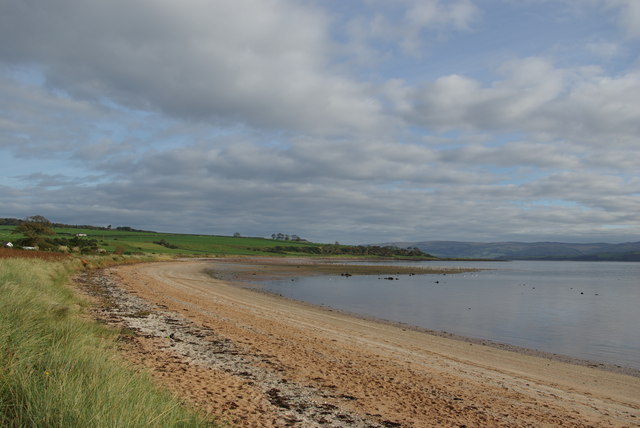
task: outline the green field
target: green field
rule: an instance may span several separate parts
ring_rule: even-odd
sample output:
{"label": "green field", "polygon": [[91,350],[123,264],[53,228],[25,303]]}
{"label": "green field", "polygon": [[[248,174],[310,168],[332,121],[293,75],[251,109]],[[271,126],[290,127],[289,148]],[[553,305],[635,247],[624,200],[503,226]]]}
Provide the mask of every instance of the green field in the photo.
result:
{"label": "green field", "polygon": [[[279,241],[270,239],[220,236],[180,234],[110,230],[103,230],[76,228],[59,228],[55,227],[56,237],[72,237],[78,234],[87,234],[86,239],[94,239],[98,241],[98,246],[110,253],[118,251],[127,254],[145,253],[158,254],[209,255],[264,255],[266,250],[273,249],[278,246],[317,246],[319,245],[307,242]],[[14,226],[0,226],[0,241],[8,241],[15,240],[19,235],[11,234]]]}
{"label": "green field", "polygon": [[[264,255],[275,256],[340,256],[347,257],[360,256],[375,257],[433,259],[428,254],[411,254],[405,250],[385,248],[312,243],[305,241],[288,241],[250,237],[237,237],[206,235],[165,233],[138,231],[127,231],[112,229],[97,229],[66,227],[53,227],[56,234],[53,238],[72,238],[79,234],[87,234],[82,240],[96,240],[100,252],[108,254],[140,255],[145,254],[199,256],[237,256],[241,255],[252,256]],[[12,234],[13,226],[0,226],[0,241],[9,241],[17,239],[20,235]]]}

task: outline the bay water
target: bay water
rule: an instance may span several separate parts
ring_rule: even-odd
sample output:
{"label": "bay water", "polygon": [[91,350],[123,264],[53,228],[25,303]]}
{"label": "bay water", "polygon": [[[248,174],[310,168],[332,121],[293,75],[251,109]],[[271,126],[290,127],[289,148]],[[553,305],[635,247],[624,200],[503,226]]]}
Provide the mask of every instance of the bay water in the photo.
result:
{"label": "bay water", "polygon": [[442,266],[477,267],[482,271],[458,274],[394,275],[395,281],[375,276],[320,276],[271,281],[265,283],[266,290],[294,299],[386,320],[400,322],[432,330],[443,331],[472,338],[483,339],[599,362],[640,369],[640,263],[610,262],[513,261],[509,262],[389,262],[405,266]]}

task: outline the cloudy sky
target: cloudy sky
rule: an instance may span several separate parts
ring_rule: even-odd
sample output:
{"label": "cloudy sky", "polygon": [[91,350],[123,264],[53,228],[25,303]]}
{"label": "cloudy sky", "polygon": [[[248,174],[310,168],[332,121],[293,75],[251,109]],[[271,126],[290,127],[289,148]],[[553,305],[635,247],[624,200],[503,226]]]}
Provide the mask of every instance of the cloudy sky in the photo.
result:
{"label": "cloudy sky", "polygon": [[322,242],[371,243],[396,240],[535,241],[640,241],[640,1],[636,0],[135,0],[0,0],[0,217],[45,216],[56,222],[140,227],[159,231],[264,236],[282,232]]}

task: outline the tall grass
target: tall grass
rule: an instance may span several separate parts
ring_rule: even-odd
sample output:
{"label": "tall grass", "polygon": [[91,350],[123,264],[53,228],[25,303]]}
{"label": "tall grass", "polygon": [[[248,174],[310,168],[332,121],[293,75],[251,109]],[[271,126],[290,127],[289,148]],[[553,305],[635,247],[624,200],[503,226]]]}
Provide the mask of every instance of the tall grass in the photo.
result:
{"label": "tall grass", "polygon": [[200,416],[184,408],[170,395],[157,389],[146,375],[127,369],[119,359],[114,346],[116,333],[81,316],[82,304],[65,285],[73,264],[78,261],[55,262],[33,259],[1,259],[0,264],[0,427],[195,427],[211,425]]}

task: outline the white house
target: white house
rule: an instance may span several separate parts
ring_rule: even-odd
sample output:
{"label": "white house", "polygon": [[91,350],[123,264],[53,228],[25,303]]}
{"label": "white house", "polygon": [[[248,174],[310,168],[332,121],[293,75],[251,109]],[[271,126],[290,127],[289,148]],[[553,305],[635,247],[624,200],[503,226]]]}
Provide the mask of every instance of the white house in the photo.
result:
{"label": "white house", "polygon": [[76,233],[75,236],[78,237],[87,237],[87,234],[85,233]]}
{"label": "white house", "polygon": [[14,245],[10,242],[6,242],[5,244],[4,242],[4,247],[11,248],[13,248]]}

